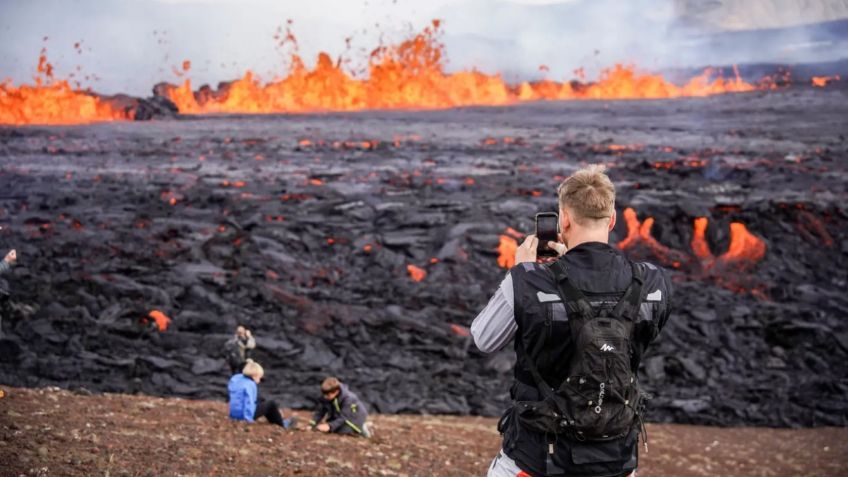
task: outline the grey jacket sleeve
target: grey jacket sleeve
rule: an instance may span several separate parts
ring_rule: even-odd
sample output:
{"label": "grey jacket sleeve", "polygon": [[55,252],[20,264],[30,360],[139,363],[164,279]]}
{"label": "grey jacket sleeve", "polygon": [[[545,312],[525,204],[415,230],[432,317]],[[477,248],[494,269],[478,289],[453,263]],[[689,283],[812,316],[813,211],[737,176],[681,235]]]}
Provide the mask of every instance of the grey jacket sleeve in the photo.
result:
{"label": "grey jacket sleeve", "polygon": [[358,434],[362,434],[362,428],[367,416],[367,412],[364,406],[358,398],[358,397],[352,394],[345,394],[339,401],[338,417],[328,422],[332,432],[338,432],[341,427],[346,425]]}
{"label": "grey jacket sleeve", "polygon": [[497,290],[483,310],[477,315],[472,324],[470,330],[476,345],[483,352],[490,353],[500,350],[512,340],[517,330],[514,314],[514,296],[512,278],[508,273]]}
{"label": "grey jacket sleeve", "polygon": [[2,259],[0,259],[0,274],[2,274],[8,271],[11,267],[11,266],[6,260]]}

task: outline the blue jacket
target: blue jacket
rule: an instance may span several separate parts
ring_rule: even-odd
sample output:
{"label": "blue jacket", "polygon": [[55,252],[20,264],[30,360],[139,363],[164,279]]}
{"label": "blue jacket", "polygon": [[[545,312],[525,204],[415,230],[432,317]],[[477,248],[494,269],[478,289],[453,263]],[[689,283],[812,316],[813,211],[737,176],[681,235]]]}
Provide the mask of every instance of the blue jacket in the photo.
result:
{"label": "blue jacket", "polygon": [[244,420],[250,422],[254,421],[255,410],[257,405],[258,389],[256,382],[251,378],[240,373],[232,376],[228,383],[229,401],[229,417],[236,420]]}

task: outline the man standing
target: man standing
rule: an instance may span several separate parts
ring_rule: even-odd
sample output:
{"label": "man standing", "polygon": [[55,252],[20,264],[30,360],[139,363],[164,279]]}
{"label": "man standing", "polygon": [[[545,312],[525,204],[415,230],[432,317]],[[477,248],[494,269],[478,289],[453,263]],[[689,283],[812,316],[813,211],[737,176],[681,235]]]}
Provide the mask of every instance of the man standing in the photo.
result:
{"label": "man standing", "polygon": [[621,477],[633,474],[638,464],[638,439],[642,424],[643,407],[635,372],[647,347],[668,320],[672,285],[666,272],[648,263],[631,263],[621,251],[609,245],[609,233],[615,225],[615,188],[600,166],[591,166],[574,173],[558,187],[560,243],[548,242],[561,256],[545,265],[537,263],[537,238],[530,234],[516,252],[516,263],[488,303],[472,323],[471,332],[478,348],[485,352],[496,352],[515,338],[516,361],[511,396],[514,402],[497,424],[503,438],[502,449],[489,468],[488,476],[552,476]]}
{"label": "man standing", "polygon": [[226,342],[225,349],[227,361],[231,369],[231,375],[241,373],[249,357],[249,352],[257,346],[253,337],[251,331],[243,326],[239,325],[234,336]]}
{"label": "man standing", "polygon": [[[9,313],[9,307],[10,291],[8,285],[4,280],[0,279],[0,339],[3,336],[2,327],[3,318]],[[2,275],[9,271],[16,261],[17,257],[16,250],[11,250],[6,255],[2,261],[0,261],[0,275]]]}
{"label": "man standing", "polygon": [[[317,431],[328,433],[349,434],[370,437],[370,432],[366,422],[368,415],[366,407],[359,398],[335,377],[328,377],[321,384],[322,399],[318,408],[309,424]],[[326,422],[321,421],[326,417]]]}

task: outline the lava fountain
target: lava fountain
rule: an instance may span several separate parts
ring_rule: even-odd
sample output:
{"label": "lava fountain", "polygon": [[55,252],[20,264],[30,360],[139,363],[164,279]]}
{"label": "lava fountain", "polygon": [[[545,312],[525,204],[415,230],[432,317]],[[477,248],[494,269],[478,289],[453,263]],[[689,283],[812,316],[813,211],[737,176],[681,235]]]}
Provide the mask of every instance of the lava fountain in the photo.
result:
{"label": "lava fountain", "polygon": [[[437,109],[466,106],[506,105],[538,100],[649,99],[703,96],[771,88],[769,84],[751,84],[742,80],[736,71],[733,78],[725,78],[709,69],[679,87],[660,75],[640,73],[634,65],[617,65],[603,70],[597,81],[586,83],[575,81],[560,82],[549,80],[508,84],[497,74],[489,74],[473,69],[448,73],[445,69],[446,50],[441,41],[440,22],[435,20],[418,34],[396,45],[376,47],[368,56],[366,76],[360,77],[344,70],[342,57],[334,61],[328,53],[319,53],[314,66],[310,69],[296,51],[290,55],[287,74],[277,79],[265,83],[249,69],[236,81],[222,83],[216,91],[206,86],[193,90],[189,78],[179,85],[161,83],[154,88],[154,93],[171,101],[181,114],[235,113],[244,114],[352,111],[374,109]],[[35,84],[16,86],[9,82],[0,84],[0,124],[72,124],[133,119],[134,114],[113,100],[71,87],[67,80],[54,80],[51,66],[42,50]],[[190,61],[186,60],[177,74],[183,78],[190,73]],[[295,35],[288,31],[286,38],[296,45]]]}
{"label": "lava fountain", "polygon": [[72,88],[67,80],[56,80],[53,75],[53,66],[47,61],[46,50],[42,49],[39,59],[35,84],[15,86],[9,82],[0,83],[0,124],[20,125],[33,124],[75,124],[128,119],[134,119],[121,109],[94,95]]}

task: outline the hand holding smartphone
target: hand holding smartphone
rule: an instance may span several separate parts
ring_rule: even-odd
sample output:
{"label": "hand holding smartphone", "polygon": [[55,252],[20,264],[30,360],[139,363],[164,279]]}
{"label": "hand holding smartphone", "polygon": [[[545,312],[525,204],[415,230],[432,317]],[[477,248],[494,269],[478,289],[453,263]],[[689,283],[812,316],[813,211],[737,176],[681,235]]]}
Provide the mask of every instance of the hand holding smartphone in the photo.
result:
{"label": "hand holding smartphone", "polygon": [[548,242],[558,242],[558,226],[559,222],[557,213],[553,212],[536,213],[535,219],[536,231],[536,236],[538,239],[538,243],[536,252],[538,257],[559,257],[558,252],[548,246]]}

